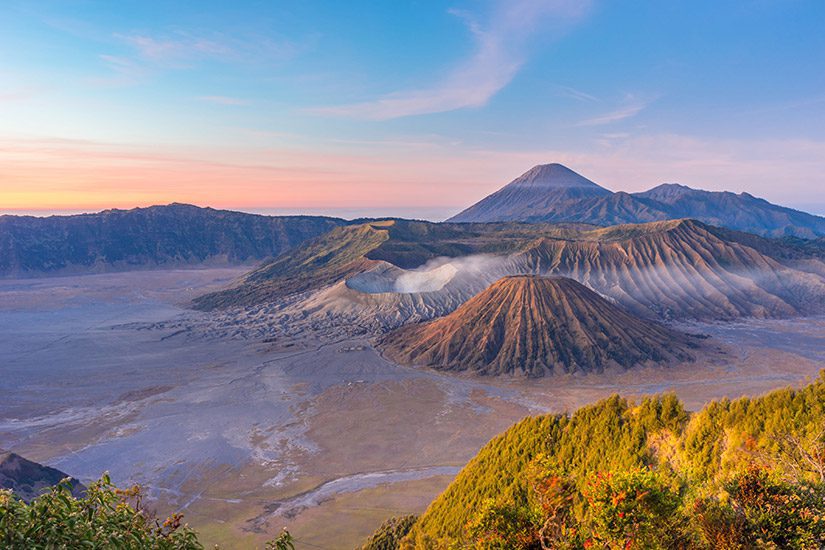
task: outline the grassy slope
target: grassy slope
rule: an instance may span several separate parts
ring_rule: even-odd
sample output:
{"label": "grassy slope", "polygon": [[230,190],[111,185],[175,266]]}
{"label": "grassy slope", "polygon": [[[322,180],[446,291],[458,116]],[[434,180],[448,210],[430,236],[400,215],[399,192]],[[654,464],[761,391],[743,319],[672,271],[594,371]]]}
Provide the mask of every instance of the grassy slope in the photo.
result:
{"label": "grassy slope", "polygon": [[460,536],[466,523],[486,499],[492,498],[518,502],[526,497],[525,470],[530,461],[541,454],[554,458],[576,478],[593,472],[667,463],[678,474],[696,483],[711,487],[755,456],[769,457],[778,450],[783,435],[789,433],[804,437],[811,437],[825,426],[825,370],[819,379],[800,390],[786,389],[773,392],[761,397],[711,402],[699,412],[688,416],[679,401],[671,395],[649,398],[636,407],[617,395],[578,410],[572,415],[548,415],[525,419],[491,441],[469,462],[452,483],[429,507],[416,523],[405,541],[409,544],[455,539]]}

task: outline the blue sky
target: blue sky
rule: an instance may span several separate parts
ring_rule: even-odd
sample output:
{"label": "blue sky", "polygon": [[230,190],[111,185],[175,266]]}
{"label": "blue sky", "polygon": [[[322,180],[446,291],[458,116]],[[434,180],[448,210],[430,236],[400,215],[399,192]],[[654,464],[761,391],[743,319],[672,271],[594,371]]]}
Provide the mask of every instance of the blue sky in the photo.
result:
{"label": "blue sky", "polygon": [[433,2],[388,2],[174,2],[10,1],[0,20],[0,210],[92,210],[108,206],[126,207],[175,201],[260,211],[444,217],[485,195],[539,162],[562,162],[612,190],[638,191],[668,180],[713,190],[747,191],[780,203],[825,212],[825,2],[784,0],[694,2],[533,0]]}

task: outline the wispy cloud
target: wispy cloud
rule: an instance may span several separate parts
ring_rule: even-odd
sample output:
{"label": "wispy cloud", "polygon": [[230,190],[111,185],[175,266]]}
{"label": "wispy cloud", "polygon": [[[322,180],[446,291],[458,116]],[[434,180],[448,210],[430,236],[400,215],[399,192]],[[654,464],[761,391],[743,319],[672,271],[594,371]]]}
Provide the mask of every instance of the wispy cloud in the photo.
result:
{"label": "wispy cloud", "polygon": [[110,72],[105,76],[96,77],[89,79],[92,84],[102,86],[118,86],[135,84],[141,81],[147,73],[147,68],[133,59],[129,57],[105,54],[97,56],[103,64],[107,67]]}
{"label": "wispy cloud", "polygon": [[556,85],[558,95],[574,99],[585,102],[591,102],[595,103],[600,101],[597,97],[569,86]]}
{"label": "wispy cloud", "polygon": [[162,66],[173,66],[207,60],[253,63],[279,63],[293,58],[316,42],[317,36],[311,34],[300,41],[252,34],[248,36],[235,36],[222,33],[201,33],[185,31],[178,31],[170,34],[152,34],[148,33],[126,34],[116,34],[115,38],[134,49],[136,56],[146,62]]}
{"label": "wispy cloud", "polygon": [[374,100],[346,105],[316,108],[310,111],[316,114],[377,120],[382,120],[483,106],[497,93],[510,83],[525,62],[527,42],[536,32],[542,22],[551,17],[564,24],[568,24],[582,17],[589,9],[590,0],[500,0],[488,18],[489,22],[483,26],[468,12],[451,9],[450,13],[464,20],[475,41],[475,54],[450,72],[444,80],[424,88],[394,92]]}
{"label": "wispy cloud", "polygon": [[222,105],[233,106],[241,106],[248,105],[249,101],[242,99],[233,97],[216,95],[210,96],[202,96],[195,98],[201,101]]}
{"label": "wispy cloud", "polygon": [[646,108],[653,100],[643,100],[632,95],[628,95],[621,106],[609,112],[590,118],[581,121],[575,126],[597,126],[611,124],[623,120],[634,117]]}
{"label": "wispy cloud", "polygon": [[229,46],[217,41],[187,34],[180,34],[171,39],[140,34],[134,35],[115,35],[134,48],[142,58],[159,63],[175,63],[189,60],[199,57],[224,57],[230,54],[232,50]]}
{"label": "wispy cloud", "polygon": [[119,44],[121,51],[125,45],[127,50],[114,55],[107,53],[97,56],[113,74],[93,79],[92,83],[106,85],[130,85],[139,83],[160,72],[179,69],[193,69],[206,62],[214,62],[228,64],[257,64],[269,66],[286,62],[312,46],[318,37],[311,35],[299,42],[283,39],[254,35],[240,37],[217,33],[200,34],[186,31],[178,31],[170,33],[155,33],[115,34],[111,37]]}

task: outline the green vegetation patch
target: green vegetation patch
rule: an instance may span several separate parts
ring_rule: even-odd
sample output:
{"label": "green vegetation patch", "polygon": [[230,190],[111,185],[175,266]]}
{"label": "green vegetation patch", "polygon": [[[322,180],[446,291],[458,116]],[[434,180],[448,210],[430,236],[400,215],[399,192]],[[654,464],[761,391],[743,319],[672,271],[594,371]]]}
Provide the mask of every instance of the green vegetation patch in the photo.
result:
{"label": "green vegetation patch", "polygon": [[[65,480],[28,504],[9,490],[0,490],[0,549],[21,550],[92,548],[109,549],[199,550],[203,548],[196,533],[182,522],[183,515],[175,514],[165,519],[160,519],[144,508],[142,490],[137,486],[126,489],[118,489],[111,482],[107,474],[100,481],[90,484],[83,498],[73,498],[71,484]],[[295,550],[292,535],[285,531],[266,545],[267,550]]]}
{"label": "green vegetation patch", "polygon": [[676,397],[669,394],[647,398],[637,405],[616,395],[568,415],[546,415],[523,420],[487,444],[415,523],[398,548],[784,548],[817,549],[825,547],[825,370],[815,382],[799,390],[783,389],[761,397],[715,401],[690,416]]}

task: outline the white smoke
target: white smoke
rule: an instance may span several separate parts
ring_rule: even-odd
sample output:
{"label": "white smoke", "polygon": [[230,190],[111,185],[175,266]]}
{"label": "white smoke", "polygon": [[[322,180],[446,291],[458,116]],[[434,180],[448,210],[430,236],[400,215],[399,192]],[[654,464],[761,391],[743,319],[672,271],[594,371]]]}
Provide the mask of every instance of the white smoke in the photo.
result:
{"label": "white smoke", "polygon": [[435,268],[422,270],[412,270],[406,271],[399,275],[395,281],[393,286],[394,292],[401,293],[410,293],[433,292],[440,290],[451,281],[458,271],[456,267],[450,263],[446,263]]}
{"label": "white smoke", "polygon": [[482,254],[454,258],[440,257],[432,259],[416,269],[406,271],[397,277],[393,286],[396,293],[411,293],[432,292],[440,290],[456,277],[475,279],[481,277],[485,279],[494,278],[499,274],[507,258]]}

